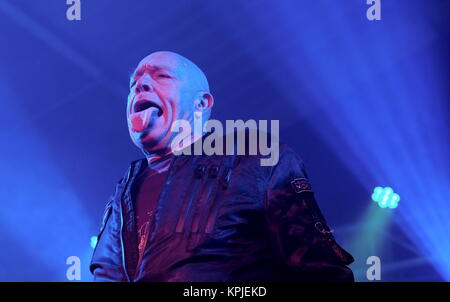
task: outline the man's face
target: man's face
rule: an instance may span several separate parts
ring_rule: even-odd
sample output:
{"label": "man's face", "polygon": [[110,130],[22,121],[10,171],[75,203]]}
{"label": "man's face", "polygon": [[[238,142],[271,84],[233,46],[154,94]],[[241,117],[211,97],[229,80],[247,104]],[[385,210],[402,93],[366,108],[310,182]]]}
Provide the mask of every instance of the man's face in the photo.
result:
{"label": "man's face", "polygon": [[151,153],[165,152],[171,141],[175,135],[170,132],[173,123],[177,120],[182,119],[192,122],[194,113],[194,100],[198,91],[190,84],[189,66],[176,56],[172,54],[162,53],[155,53],[143,59],[139,64],[134,74],[130,80],[130,91],[128,96],[127,113],[128,126],[130,135],[136,146]]}

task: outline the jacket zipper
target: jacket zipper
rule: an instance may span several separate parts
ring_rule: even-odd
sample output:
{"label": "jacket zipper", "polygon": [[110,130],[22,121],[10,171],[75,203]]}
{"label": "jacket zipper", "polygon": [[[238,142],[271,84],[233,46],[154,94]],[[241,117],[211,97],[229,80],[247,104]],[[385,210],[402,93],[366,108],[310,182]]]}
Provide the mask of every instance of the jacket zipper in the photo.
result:
{"label": "jacket zipper", "polygon": [[193,185],[192,189],[189,193],[190,197],[187,202],[184,203],[180,212],[180,215],[176,227],[175,231],[178,233],[184,233],[184,237],[187,235],[188,231],[186,224],[186,219],[189,218],[189,215],[192,209],[194,200],[196,200],[200,188],[203,181],[204,175],[204,171],[199,167],[203,166],[206,169],[205,165],[197,165],[194,172],[197,175],[194,175]]}
{"label": "jacket zipper", "polygon": [[[222,179],[222,190],[227,190],[230,182],[232,173],[235,165],[235,161],[236,159],[235,155],[230,155],[232,156],[226,157],[226,161],[224,170],[224,176]],[[208,234],[212,233],[214,224],[215,222],[216,216],[218,209],[219,206],[215,200],[216,199],[215,195],[217,194],[218,188],[217,186],[215,194],[213,196],[213,203],[210,208],[206,224],[204,231]],[[219,182],[218,187],[220,184]]]}

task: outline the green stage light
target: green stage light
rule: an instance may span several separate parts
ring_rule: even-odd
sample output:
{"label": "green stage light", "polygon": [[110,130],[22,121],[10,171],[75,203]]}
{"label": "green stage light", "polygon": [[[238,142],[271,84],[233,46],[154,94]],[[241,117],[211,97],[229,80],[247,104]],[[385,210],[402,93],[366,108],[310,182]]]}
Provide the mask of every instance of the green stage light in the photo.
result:
{"label": "green stage light", "polygon": [[91,240],[91,247],[94,248],[96,247],[98,239],[97,236],[92,236],[90,242]]}
{"label": "green stage light", "polygon": [[371,196],[373,201],[378,203],[378,205],[382,208],[386,208],[388,207],[393,209],[398,207],[398,204],[400,200],[400,196],[396,193],[394,193],[393,189],[390,187],[375,187],[373,192]]}

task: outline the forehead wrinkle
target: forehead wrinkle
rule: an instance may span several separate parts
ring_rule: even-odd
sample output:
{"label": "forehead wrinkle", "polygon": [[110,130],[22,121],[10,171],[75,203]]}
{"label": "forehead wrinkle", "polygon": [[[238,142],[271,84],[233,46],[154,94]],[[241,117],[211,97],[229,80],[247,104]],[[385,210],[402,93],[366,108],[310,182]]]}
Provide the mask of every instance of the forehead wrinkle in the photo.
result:
{"label": "forehead wrinkle", "polygon": [[[144,71],[145,73],[145,68],[153,68],[157,67],[166,69],[175,73],[177,77],[182,79],[189,83],[192,88],[209,92],[209,85],[206,77],[202,70],[194,63],[188,59],[178,54],[170,52],[157,52],[148,56],[141,61],[141,63],[146,61],[148,62],[138,66],[136,70],[130,79],[130,83],[137,75],[142,75],[141,72]],[[174,66],[169,66],[162,64],[158,64],[158,61],[165,61],[170,63]]]}
{"label": "forehead wrinkle", "polygon": [[170,52],[160,52],[153,54],[156,56],[174,63],[178,76],[187,82],[192,89],[199,90],[203,90],[209,92],[209,85],[206,76],[200,68],[193,62],[187,58],[183,56],[176,53]]}
{"label": "forehead wrinkle", "polygon": [[173,69],[169,67],[162,65],[158,65],[144,64],[137,68],[134,73],[133,73],[131,78],[133,78],[137,76],[140,76],[147,72],[147,73],[151,73],[150,74],[160,70],[166,70],[170,71]]}

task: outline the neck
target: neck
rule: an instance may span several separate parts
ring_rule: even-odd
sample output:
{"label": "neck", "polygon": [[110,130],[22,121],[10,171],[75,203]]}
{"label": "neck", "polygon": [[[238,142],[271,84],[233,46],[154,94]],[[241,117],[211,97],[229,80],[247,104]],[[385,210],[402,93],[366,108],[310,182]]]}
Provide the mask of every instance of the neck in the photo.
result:
{"label": "neck", "polygon": [[145,155],[149,164],[149,165],[153,163],[174,153],[175,152],[180,151],[191,146],[193,144],[198,140],[202,138],[203,135],[201,135],[197,133],[191,133],[193,134],[189,134],[180,140],[183,144],[180,146],[172,146],[171,148],[167,148],[162,150],[154,151],[149,151],[144,149],[143,152]]}
{"label": "neck", "polygon": [[194,133],[190,133],[177,141],[181,143],[178,145],[173,145],[171,149],[173,153],[173,151],[178,152],[182,152],[183,149],[190,148],[190,146],[194,144],[195,142],[203,137],[203,134],[198,134],[200,133],[192,132]]}
{"label": "neck", "polygon": [[144,153],[148,162],[149,166],[150,165],[155,162],[172,154],[173,153],[172,150],[169,149],[162,152],[154,152],[154,153],[144,150]]}
{"label": "neck", "polygon": [[183,138],[179,140],[182,144],[179,146],[171,146],[171,148],[167,148],[163,150],[153,151],[149,151],[144,149],[143,151],[148,162],[150,164],[155,162],[162,158],[166,157],[174,153],[177,154],[177,152],[184,150],[182,149],[190,148],[190,146],[194,144],[197,140],[201,139],[204,136],[197,133],[193,133],[187,135]]}

